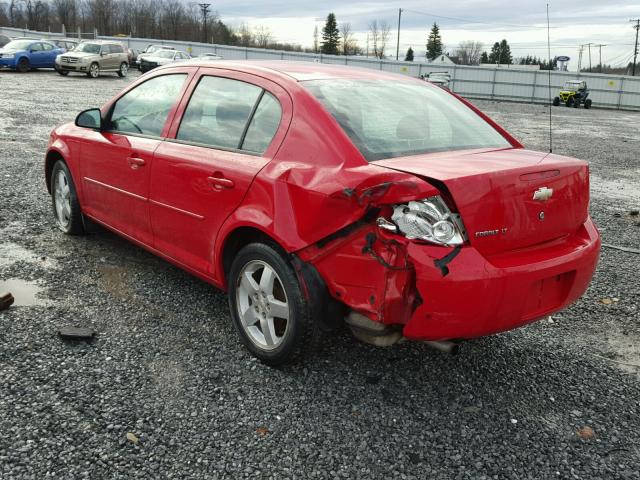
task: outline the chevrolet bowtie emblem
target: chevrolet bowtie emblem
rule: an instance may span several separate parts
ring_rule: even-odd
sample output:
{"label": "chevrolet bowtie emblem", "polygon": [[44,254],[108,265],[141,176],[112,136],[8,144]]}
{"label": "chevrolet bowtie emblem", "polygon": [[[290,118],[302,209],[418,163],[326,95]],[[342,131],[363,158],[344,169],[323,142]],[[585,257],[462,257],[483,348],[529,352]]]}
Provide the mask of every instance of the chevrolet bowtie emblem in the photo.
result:
{"label": "chevrolet bowtie emblem", "polygon": [[534,192],[533,196],[533,200],[541,201],[545,201],[549,199],[553,194],[553,189],[545,187],[540,188]]}

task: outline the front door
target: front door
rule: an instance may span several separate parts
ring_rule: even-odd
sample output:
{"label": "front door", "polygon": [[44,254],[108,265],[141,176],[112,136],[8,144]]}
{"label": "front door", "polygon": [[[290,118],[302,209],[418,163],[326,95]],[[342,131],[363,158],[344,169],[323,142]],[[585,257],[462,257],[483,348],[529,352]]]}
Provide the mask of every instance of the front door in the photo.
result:
{"label": "front door", "polygon": [[185,72],[154,77],[134,87],[116,101],[108,115],[105,131],[89,131],[83,144],[81,165],[84,191],[83,208],[87,214],[136,240],[148,245],[153,245],[149,214],[149,182],[154,152],[162,142],[167,122],[181,95],[187,76]]}
{"label": "front door", "polygon": [[187,94],[177,112],[169,138],[156,150],[152,172],[150,195],[151,220],[156,248],[178,261],[209,276],[213,275],[213,258],[214,246],[218,232],[226,218],[240,205],[254,178],[276,152],[286,130],[290,113],[289,103],[283,116],[281,102],[291,102],[281,88],[263,79],[244,74],[224,73],[225,77],[203,73],[193,90],[189,99]]}

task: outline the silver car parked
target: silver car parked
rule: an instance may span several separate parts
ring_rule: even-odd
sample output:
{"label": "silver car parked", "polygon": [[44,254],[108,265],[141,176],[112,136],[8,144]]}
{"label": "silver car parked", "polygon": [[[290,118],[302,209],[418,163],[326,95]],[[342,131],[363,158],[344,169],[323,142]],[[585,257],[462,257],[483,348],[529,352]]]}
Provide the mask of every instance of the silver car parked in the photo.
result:
{"label": "silver car parked", "polygon": [[120,77],[124,77],[128,74],[129,64],[128,54],[121,43],[110,41],[87,41],[80,44],[71,51],[58,56],[56,59],[56,69],[60,75],[66,76],[70,72],[84,73],[92,78],[96,78],[103,72],[112,72],[117,73]]}

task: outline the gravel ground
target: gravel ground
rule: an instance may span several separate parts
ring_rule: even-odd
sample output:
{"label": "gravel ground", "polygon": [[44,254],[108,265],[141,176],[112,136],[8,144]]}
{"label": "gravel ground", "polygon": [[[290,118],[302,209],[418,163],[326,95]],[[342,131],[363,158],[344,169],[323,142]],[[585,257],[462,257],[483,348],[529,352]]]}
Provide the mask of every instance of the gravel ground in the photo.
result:
{"label": "gravel ground", "polygon": [[[579,302],[553,318],[519,330],[465,344],[462,354],[452,358],[415,343],[380,349],[360,344],[345,333],[329,338],[324,349],[302,365],[273,370],[253,360],[239,344],[228,315],[225,295],[179,270],[103,230],[81,238],[64,237],[54,227],[42,174],[42,159],[51,127],[72,119],[79,110],[100,105],[132,80],[108,76],[94,81],[81,77],[64,78],[45,71],[22,75],[0,71],[0,282],[9,280],[25,304],[0,313],[0,477],[4,479],[241,478],[634,479],[640,478],[640,368],[640,343],[638,274],[640,255],[604,248],[594,284]],[[555,152],[588,159],[592,170],[592,213],[607,243],[639,248],[640,220],[628,212],[639,207],[640,113],[555,108]],[[547,109],[538,105],[476,102],[532,149],[547,149]],[[56,335],[58,328],[70,325],[90,326],[98,332],[94,343],[65,344]]]}

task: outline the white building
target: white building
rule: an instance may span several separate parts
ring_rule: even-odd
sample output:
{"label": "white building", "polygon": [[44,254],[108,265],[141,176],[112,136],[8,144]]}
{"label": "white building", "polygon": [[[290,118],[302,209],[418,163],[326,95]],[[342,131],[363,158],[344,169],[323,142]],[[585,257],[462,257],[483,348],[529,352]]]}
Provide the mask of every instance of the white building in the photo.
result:
{"label": "white building", "polygon": [[437,57],[431,61],[427,62],[430,64],[451,65],[455,65],[455,62],[450,59],[446,54],[441,54],[441,55]]}

